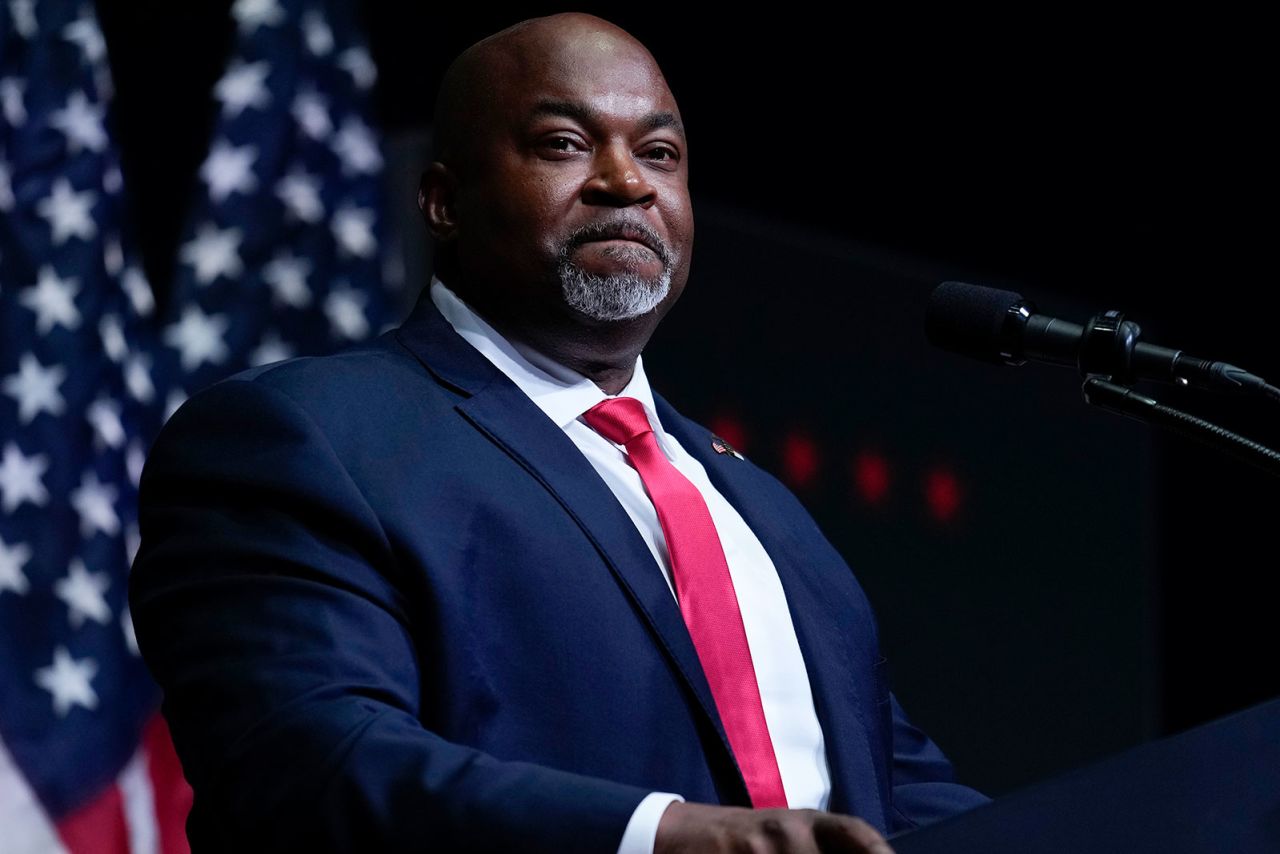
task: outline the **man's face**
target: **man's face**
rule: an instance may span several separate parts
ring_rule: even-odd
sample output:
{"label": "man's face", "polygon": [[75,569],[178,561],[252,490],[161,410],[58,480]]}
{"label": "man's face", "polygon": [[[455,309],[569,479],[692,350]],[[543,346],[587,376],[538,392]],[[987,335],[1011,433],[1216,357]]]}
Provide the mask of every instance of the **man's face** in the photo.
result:
{"label": "man's face", "polygon": [[581,33],[546,49],[517,51],[501,74],[504,82],[474,144],[475,161],[461,174],[457,193],[458,261],[464,277],[496,288],[520,304],[543,312],[597,321],[623,320],[655,311],[659,318],[679,295],[687,278],[694,229],[687,184],[687,149],[678,110],[661,73],[644,50],[609,33]]}

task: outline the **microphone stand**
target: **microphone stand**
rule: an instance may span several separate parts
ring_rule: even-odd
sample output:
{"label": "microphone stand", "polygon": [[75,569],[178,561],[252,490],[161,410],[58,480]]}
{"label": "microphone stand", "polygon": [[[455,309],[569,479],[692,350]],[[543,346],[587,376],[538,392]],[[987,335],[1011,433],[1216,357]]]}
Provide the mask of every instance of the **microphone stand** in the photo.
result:
{"label": "microphone stand", "polygon": [[1172,432],[1208,445],[1262,469],[1272,475],[1280,476],[1280,453],[1210,422],[1161,403],[1122,386],[1093,375],[1086,379],[1082,388],[1084,398],[1087,403],[1140,421],[1162,427]]}

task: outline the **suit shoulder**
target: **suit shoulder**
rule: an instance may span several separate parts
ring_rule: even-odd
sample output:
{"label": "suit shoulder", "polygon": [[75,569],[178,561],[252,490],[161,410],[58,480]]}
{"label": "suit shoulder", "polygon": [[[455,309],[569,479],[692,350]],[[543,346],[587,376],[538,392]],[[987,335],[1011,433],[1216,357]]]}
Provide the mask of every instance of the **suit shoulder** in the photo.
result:
{"label": "suit shoulder", "polygon": [[242,401],[250,407],[259,406],[264,398],[286,400],[320,426],[348,421],[362,413],[392,414],[398,409],[411,405],[418,411],[452,407],[455,401],[403,347],[391,332],[370,341],[326,356],[299,357],[239,372],[196,393],[184,406],[196,409],[211,405],[226,406]]}

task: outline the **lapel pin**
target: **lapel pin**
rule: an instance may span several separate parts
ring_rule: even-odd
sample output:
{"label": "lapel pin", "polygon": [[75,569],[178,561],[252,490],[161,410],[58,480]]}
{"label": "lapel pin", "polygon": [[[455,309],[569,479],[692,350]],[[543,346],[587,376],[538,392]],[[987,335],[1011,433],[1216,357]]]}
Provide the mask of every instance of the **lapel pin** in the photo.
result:
{"label": "lapel pin", "polygon": [[725,440],[722,438],[713,434],[711,438],[711,444],[714,451],[719,454],[728,454],[740,460],[745,458]]}

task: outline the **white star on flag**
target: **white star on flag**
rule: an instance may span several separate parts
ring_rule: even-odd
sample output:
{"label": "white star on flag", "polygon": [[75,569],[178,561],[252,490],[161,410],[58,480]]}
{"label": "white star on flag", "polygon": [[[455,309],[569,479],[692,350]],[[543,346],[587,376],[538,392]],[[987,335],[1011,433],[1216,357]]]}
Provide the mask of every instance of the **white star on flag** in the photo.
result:
{"label": "white star on flag", "polygon": [[62,32],[63,38],[79,46],[85,63],[91,67],[97,66],[106,56],[106,44],[100,29],[92,18],[82,17],[67,25]]}
{"label": "white star on flag", "polygon": [[54,594],[67,605],[69,622],[73,629],[79,629],[87,619],[102,625],[108,624],[112,615],[104,595],[110,584],[110,577],[105,573],[90,573],[81,559],[75,558],[70,561],[67,575],[54,583]]}
{"label": "white star on flag", "polygon": [[203,285],[210,284],[221,275],[231,278],[241,274],[243,267],[239,253],[239,247],[242,237],[241,230],[234,228],[220,230],[212,223],[204,223],[199,226],[196,237],[181,247],[180,256],[183,261],[193,266],[197,281]]}
{"label": "white star on flag", "polygon": [[119,532],[120,522],[114,507],[118,491],[112,486],[100,482],[95,472],[87,470],[82,478],[81,485],[71,493],[71,504],[80,517],[82,537],[89,538],[98,530],[110,536],[114,536]]}
{"label": "white star on flag", "polygon": [[52,239],[55,244],[61,244],[73,236],[87,240],[93,238],[98,231],[90,214],[97,197],[97,193],[87,190],[77,193],[66,178],[60,177],[53,183],[50,194],[35,206],[40,216],[47,220],[52,230]]}
{"label": "white star on flag", "polygon": [[124,636],[127,648],[132,655],[139,656],[140,652],[136,636],[135,628],[132,622],[130,610],[127,605],[122,611],[121,621],[121,626]]}
{"label": "white star on flag", "polygon": [[15,128],[25,124],[27,116],[23,98],[27,81],[12,77],[0,79],[0,111],[8,123]]}
{"label": "white star on flag", "polygon": [[30,559],[32,555],[30,547],[23,543],[17,543],[11,547],[0,537],[0,595],[9,590],[20,596],[25,595],[30,588],[28,579],[23,571],[23,567]]}
{"label": "white star on flag", "polygon": [[320,221],[325,213],[320,194],[320,180],[295,167],[293,171],[285,175],[276,185],[276,193],[292,216],[305,223],[314,223]]}
{"label": "white star on flag", "polygon": [[271,97],[265,84],[271,68],[267,62],[245,63],[237,59],[215,86],[215,95],[222,104],[223,114],[231,118],[239,116],[246,108],[253,107],[260,110],[270,104]]}
{"label": "white star on flag", "polygon": [[296,308],[302,308],[310,303],[311,293],[306,284],[306,280],[312,269],[311,263],[286,251],[282,251],[263,267],[262,278],[272,289],[273,297],[277,302]]}
{"label": "white star on flag", "polygon": [[92,658],[74,660],[66,647],[60,645],[55,650],[53,662],[50,666],[38,669],[34,675],[37,685],[51,693],[55,712],[60,717],[65,717],[73,706],[79,705],[89,710],[95,709],[98,703],[98,697],[91,684],[98,671],[98,666]]}
{"label": "white star on flag", "polygon": [[179,350],[183,370],[190,372],[205,362],[216,364],[224,362],[230,354],[223,337],[229,328],[229,322],[224,315],[206,315],[198,306],[190,305],[185,308],[180,321],[167,327],[164,333],[164,343]]}
{"label": "white star on flag", "polygon": [[284,10],[273,0],[236,0],[232,7],[231,13],[242,32],[251,33],[257,30],[261,26],[276,26],[284,19]]}
{"label": "white star on flag", "polygon": [[14,28],[23,39],[31,39],[38,31],[37,21],[34,12],[34,0],[9,0],[9,8]]}
{"label": "white star on flag", "polygon": [[39,454],[26,457],[15,443],[9,441],[4,450],[3,459],[0,459],[0,503],[6,513],[11,513],[26,500],[39,507],[48,502],[49,494],[42,481],[43,474],[47,471],[49,464],[47,456]]}
{"label": "white star on flag", "polygon": [[129,351],[118,316],[109,314],[103,316],[99,323],[99,333],[103,346],[104,351],[110,360],[117,363],[122,361]]}
{"label": "white star on flag", "polygon": [[357,87],[363,90],[367,90],[376,82],[377,74],[376,66],[365,49],[357,46],[349,48],[340,54],[337,61],[338,66],[350,73]]}
{"label": "white star on flag", "polygon": [[0,212],[8,212],[14,207],[15,201],[12,190],[11,178],[8,164],[0,156]]}
{"label": "white star on flag", "polygon": [[341,251],[349,255],[360,257],[371,257],[376,253],[377,245],[373,230],[374,214],[372,210],[356,208],[349,205],[344,205],[334,212],[331,224],[331,229]]}
{"label": "white star on flag", "polygon": [[82,318],[75,304],[75,297],[79,289],[77,279],[59,277],[52,266],[46,265],[40,268],[36,284],[22,291],[18,302],[36,314],[35,326],[38,333],[44,336],[59,324],[69,330],[77,329]]}
{"label": "white star on flag", "polygon": [[131,266],[124,270],[121,280],[121,284],[135,312],[141,316],[149,316],[155,308],[154,296],[150,285],[141,269]]}
{"label": "white star on flag", "polygon": [[298,92],[291,106],[291,114],[302,130],[310,139],[318,141],[328,136],[332,130],[332,123],[325,100],[319,93],[313,90]]}
{"label": "white star on flag", "polygon": [[142,403],[148,403],[153,399],[155,391],[150,374],[151,361],[150,357],[142,353],[128,355],[124,365],[124,381],[126,389],[133,398]]}
{"label": "white star on flag", "polygon": [[257,180],[253,172],[253,164],[257,157],[257,148],[251,145],[233,147],[226,139],[221,139],[216,142],[200,169],[200,175],[208,186],[210,196],[216,204],[222,202],[233,192],[247,195],[257,189]]}
{"label": "white star on flag", "polygon": [[48,125],[64,134],[71,154],[76,154],[86,149],[93,152],[100,152],[106,149],[108,141],[103,122],[105,111],[103,107],[91,104],[83,91],[76,91],[69,95],[65,108],[49,113]]}
{"label": "white star on flag", "polygon": [[327,54],[333,49],[334,41],[332,31],[318,10],[313,9],[307,11],[303,16],[301,21],[304,38],[308,51],[315,56],[323,56]]}
{"label": "white star on flag", "polygon": [[369,333],[369,325],[363,310],[367,299],[364,293],[345,287],[335,287],[325,300],[324,310],[336,335],[350,339],[364,338]]}
{"label": "white star on flag", "polygon": [[334,151],[342,161],[344,172],[351,174],[374,174],[381,168],[383,162],[376,138],[371,130],[356,117],[349,117],[344,121],[342,126],[333,139],[332,146]]}
{"label": "white star on flag", "polygon": [[126,438],[126,434],[121,418],[121,409],[119,404],[106,396],[97,398],[87,409],[86,416],[94,432],[96,439],[103,445],[115,449],[123,446]]}
{"label": "white star on flag", "polygon": [[294,354],[291,349],[280,337],[277,332],[271,331],[266,333],[258,347],[248,355],[251,366],[257,366],[276,362],[291,358]]}
{"label": "white star on flag", "polygon": [[33,353],[27,352],[21,357],[18,372],[5,378],[3,385],[4,392],[17,400],[19,411],[19,421],[24,424],[31,423],[42,411],[54,416],[59,416],[65,409],[65,402],[59,388],[67,374],[66,369],[59,365],[43,367]]}

